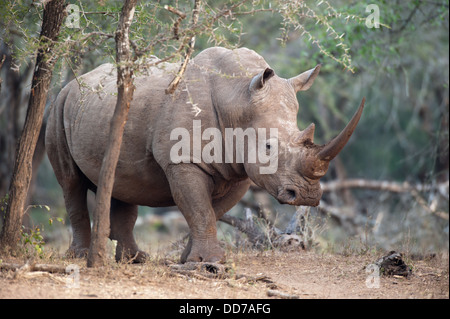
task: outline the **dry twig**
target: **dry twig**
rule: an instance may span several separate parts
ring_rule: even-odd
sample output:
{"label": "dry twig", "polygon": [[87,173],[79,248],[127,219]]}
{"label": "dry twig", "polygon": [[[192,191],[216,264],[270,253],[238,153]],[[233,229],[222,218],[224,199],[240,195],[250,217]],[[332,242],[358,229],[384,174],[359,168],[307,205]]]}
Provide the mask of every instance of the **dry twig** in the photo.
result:
{"label": "dry twig", "polygon": [[[195,42],[195,34],[187,41],[188,45],[185,57],[183,62],[177,74],[170,84],[166,90],[166,94],[172,94],[176,89],[182,77],[186,70],[189,61],[191,57],[194,50]],[[194,8],[192,15],[192,25],[194,28],[197,24],[199,15],[200,7],[200,0],[195,0]]]}
{"label": "dry twig", "polygon": [[282,292],[275,290],[268,289],[267,294],[270,297],[276,297],[284,299],[298,299],[301,298],[297,295],[290,294]]}

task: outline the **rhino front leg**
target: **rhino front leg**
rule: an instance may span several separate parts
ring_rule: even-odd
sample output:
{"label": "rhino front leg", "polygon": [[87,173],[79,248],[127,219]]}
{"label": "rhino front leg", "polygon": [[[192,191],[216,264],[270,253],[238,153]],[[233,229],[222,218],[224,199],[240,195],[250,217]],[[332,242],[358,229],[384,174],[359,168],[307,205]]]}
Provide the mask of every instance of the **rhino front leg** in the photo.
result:
{"label": "rhino front leg", "polygon": [[139,263],[143,262],[148,258],[148,254],[138,248],[134,238],[133,231],[138,213],[138,206],[126,203],[113,198],[111,201],[111,209],[110,220],[111,226],[110,239],[117,240],[117,244],[115,257],[116,261],[131,261],[134,263]]}
{"label": "rhino front leg", "polygon": [[216,216],[217,221],[226,213],[238,203],[249,189],[251,182],[249,178],[244,180],[240,181],[233,185],[230,190],[226,195],[221,198],[217,199],[213,201],[213,206]]}
{"label": "rhino front leg", "polygon": [[[216,221],[220,219],[220,218],[240,201],[247,191],[250,185],[250,180],[246,179],[237,183],[231,188],[230,192],[223,197],[219,199],[213,201],[212,205],[216,216]],[[186,247],[181,257],[181,261],[182,263],[186,262],[187,258],[191,251],[192,243],[192,237],[190,236]]]}
{"label": "rhino front leg", "polygon": [[170,185],[173,198],[186,220],[190,229],[190,237],[189,242],[181,258],[181,262],[220,262],[224,260],[224,252],[219,243],[217,238],[216,217],[212,204],[211,194],[213,189],[213,182],[211,177],[194,165],[188,164],[179,164],[177,165],[170,165],[167,171],[167,175]]}
{"label": "rhino front leg", "polygon": [[[250,186],[250,180],[248,179],[243,181],[239,182],[231,188],[230,192],[223,197],[219,199],[213,201],[212,205],[213,205],[214,212],[216,216],[216,221],[220,219],[223,215],[236,205],[242,198],[245,194]],[[191,253],[192,243],[192,238],[193,237],[189,236],[189,240],[181,256],[181,262],[185,263],[189,254]]]}

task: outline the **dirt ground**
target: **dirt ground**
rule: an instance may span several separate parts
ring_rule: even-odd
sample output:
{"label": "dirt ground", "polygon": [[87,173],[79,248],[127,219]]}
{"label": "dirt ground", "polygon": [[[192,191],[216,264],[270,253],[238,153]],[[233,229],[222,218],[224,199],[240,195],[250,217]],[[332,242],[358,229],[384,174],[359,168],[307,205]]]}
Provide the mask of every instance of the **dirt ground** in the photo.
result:
{"label": "dirt ground", "polygon": [[[75,271],[70,274],[26,273],[16,273],[11,270],[0,271],[0,299],[26,299],[30,298],[61,299],[134,298],[181,299],[187,298],[198,299],[236,299],[290,298],[311,299],[332,299],[337,298],[354,299],[407,299],[411,298],[442,299],[449,299],[449,272],[448,255],[439,255],[424,260],[404,259],[412,269],[412,275],[407,278],[398,276],[390,277],[380,276],[378,286],[373,272],[367,272],[365,266],[374,262],[379,256],[370,255],[350,256],[327,254],[301,250],[288,252],[274,251],[259,252],[250,250],[238,253],[228,253],[226,267],[226,272],[217,274],[200,270],[180,270],[173,260],[154,259],[144,264],[119,264],[112,261],[106,266],[94,269],[86,267],[85,260],[76,259],[66,260],[59,257],[44,261],[64,267],[71,265]],[[2,263],[12,262],[19,263],[24,261],[3,259]]]}

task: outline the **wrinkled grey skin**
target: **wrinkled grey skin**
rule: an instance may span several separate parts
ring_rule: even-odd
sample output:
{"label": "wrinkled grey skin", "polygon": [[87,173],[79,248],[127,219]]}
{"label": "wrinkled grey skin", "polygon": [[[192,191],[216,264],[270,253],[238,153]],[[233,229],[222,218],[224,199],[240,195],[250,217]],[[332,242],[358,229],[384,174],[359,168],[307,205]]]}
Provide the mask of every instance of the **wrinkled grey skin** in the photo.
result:
{"label": "wrinkled grey skin", "polygon": [[[178,205],[190,228],[190,239],[180,261],[223,261],[224,253],[217,239],[216,221],[239,201],[248,189],[251,180],[265,189],[282,203],[317,206],[322,194],[318,179],[326,173],[329,161],[323,161],[311,168],[310,157],[314,157],[321,148],[313,144],[314,126],[300,132],[297,126],[297,113],[299,107],[295,93],[309,88],[317,75],[320,66],[289,80],[278,77],[259,54],[245,48],[232,50],[217,47],[205,50],[190,62],[180,86],[172,96],[164,93],[179,66],[165,63],[150,69],[135,78],[135,90],[126,125],[112,194],[110,238],[118,240],[116,260],[134,257],[134,261],[143,261],[147,255],[137,247],[132,231],[137,217],[137,205],[156,207]],[[46,133],[46,149],[57,178],[63,190],[65,202],[73,230],[73,240],[68,252],[76,256],[83,256],[89,248],[91,231],[86,199],[87,189],[95,191],[109,132],[109,124],[116,102],[116,70],[111,64],[105,64],[71,82],[62,89],[49,115]],[[278,169],[275,174],[259,175],[260,163],[187,163],[173,164],[169,158],[170,149],[176,142],[169,139],[171,130],[180,126],[192,130],[193,120],[201,120],[202,128],[217,127],[224,133],[225,128],[257,128],[278,128]],[[195,106],[201,109],[200,114],[194,110]]]}

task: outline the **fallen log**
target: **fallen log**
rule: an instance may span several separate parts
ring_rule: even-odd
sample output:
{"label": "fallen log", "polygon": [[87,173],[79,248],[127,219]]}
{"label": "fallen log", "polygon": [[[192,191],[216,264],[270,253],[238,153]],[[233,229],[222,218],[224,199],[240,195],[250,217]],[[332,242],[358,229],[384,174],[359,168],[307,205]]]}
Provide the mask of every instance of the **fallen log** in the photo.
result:
{"label": "fallen log", "polygon": [[266,242],[267,238],[266,234],[258,227],[253,223],[248,220],[243,220],[243,219],[225,214],[219,220],[236,228],[243,233],[247,235],[248,240],[255,246],[259,246],[264,244]]}
{"label": "fallen log", "polygon": [[299,247],[303,249],[309,248],[312,239],[309,238],[307,226],[304,222],[304,220],[309,213],[310,207],[300,206],[292,217],[285,230],[283,231],[279,229],[263,218],[263,223],[254,223],[252,217],[250,208],[246,208],[246,220],[226,214],[219,220],[236,228],[243,233],[246,234],[249,241],[254,247],[263,247],[267,245],[281,248],[285,250],[295,249]]}
{"label": "fallen log", "polygon": [[20,271],[37,272],[60,273],[66,274],[66,267],[64,266],[49,264],[34,264],[24,263],[26,264],[10,263],[9,263],[4,262],[0,263],[0,270]]}
{"label": "fallen log", "polygon": [[267,296],[272,297],[277,297],[283,299],[298,299],[301,298],[297,295],[290,294],[282,292],[275,290],[269,289],[267,292]]}

